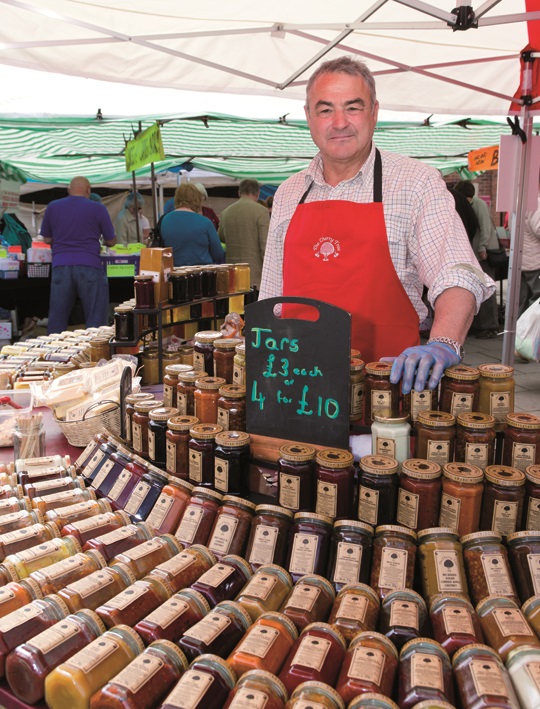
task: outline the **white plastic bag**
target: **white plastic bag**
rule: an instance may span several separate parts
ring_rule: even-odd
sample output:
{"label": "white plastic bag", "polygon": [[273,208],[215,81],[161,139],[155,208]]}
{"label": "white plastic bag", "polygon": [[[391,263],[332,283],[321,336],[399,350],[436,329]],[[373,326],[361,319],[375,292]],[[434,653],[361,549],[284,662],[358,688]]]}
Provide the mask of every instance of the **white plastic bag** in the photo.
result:
{"label": "white plastic bag", "polygon": [[515,348],[517,352],[525,358],[531,361],[540,361],[540,298],[524,312],[518,319],[516,329],[516,343]]}

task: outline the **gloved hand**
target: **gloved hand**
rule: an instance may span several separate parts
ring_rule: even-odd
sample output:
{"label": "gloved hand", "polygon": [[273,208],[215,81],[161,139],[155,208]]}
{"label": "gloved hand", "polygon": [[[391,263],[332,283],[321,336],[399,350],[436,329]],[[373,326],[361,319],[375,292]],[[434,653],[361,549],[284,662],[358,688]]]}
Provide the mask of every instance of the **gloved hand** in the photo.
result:
{"label": "gloved hand", "polygon": [[443,343],[435,342],[407,348],[396,358],[380,358],[384,361],[394,361],[389,380],[395,385],[402,378],[402,394],[408,394],[414,386],[415,391],[423,391],[426,387],[426,380],[428,389],[434,389],[443,375],[445,369],[459,363],[460,359],[451,347]]}

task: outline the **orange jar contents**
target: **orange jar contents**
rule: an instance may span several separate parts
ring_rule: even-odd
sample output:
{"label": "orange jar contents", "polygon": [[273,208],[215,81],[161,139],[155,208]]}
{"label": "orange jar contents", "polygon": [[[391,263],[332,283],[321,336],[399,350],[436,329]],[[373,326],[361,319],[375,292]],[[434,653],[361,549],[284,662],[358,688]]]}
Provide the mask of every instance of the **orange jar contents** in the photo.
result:
{"label": "orange jar contents", "polygon": [[424,411],[419,414],[417,425],[416,458],[428,460],[441,465],[452,462],[454,458],[454,447],[456,432],[456,417],[446,412]]}
{"label": "orange jar contents", "polygon": [[459,364],[446,369],[443,377],[441,381],[439,403],[439,410],[447,412],[457,417],[458,414],[476,411],[478,411],[478,407],[480,391],[480,373],[475,367]]}
{"label": "orange jar contents", "polygon": [[216,516],[223,498],[221,494],[205,487],[195,487],[192,491],[191,499],[185,510],[177,530],[175,536],[185,547],[194,544],[205,544],[209,537]]}
{"label": "orange jar contents", "polygon": [[484,489],[483,482],[484,476],[482,470],[474,465],[462,463],[449,463],[443,467],[442,492],[439,520],[439,526],[453,528],[460,537],[473,532],[479,529],[483,493]]}
{"label": "orange jar contents", "polygon": [[535,634],[527,619],[516,603],[508,598],[500,596],[489,596],[477,605],[476,611],[480,620],[483,634],[488,645],[496,651],[505,663],[510,652],[517,647],[525,645],[540,648],[540,641]]}
{"label": "orange jar contents", "polygon": [[42,594],[38,585],[31,580],[22,584],[18,582],[10,582],[0,588],[0,618],[5,616],[23,606],[38,598],[42,598]]}
{"label": "orange jar contents", "polygon": [[485,474],[485,486],[483,495],[480,522],[480,530],[494,530],[498,532],[504,537],[520,529],[522,517],[525,493],[525,474],[518,469],[505,466],[494,465],[486,467]]}
{"label": "orange jar contents", "polygon": [[524,471],[529,465],[540,465],[540,417],[529,413],[514,412],[507,415],[504,435],[503,464]]}
{"label": "orange jar contents", "polygon": [[210,551],[219,559],[228,554],[243,555],[248,539],[248,535],[256,506],[256,504],[242,498],[231,495],[225,495],[216,517],[208,539],[207,545]]}
{"label": "orange jar contents", "polygon": [[106,500],[90,500],[85,502],[81,502],[67,507],[49,511],[45,514],[45,518],[48,523],[54,523],[63,532],[64,527],[74,522],[107,512],[112,512],[111,504]]}
{"label": "orange jar contents", "polygon": [[402,462],[396,519],[397,523],[416,531],[438,525],[442,486],[441,479],[441,468],[439,464],[421,459],[409,459]]}
{"label": "orange jar contents", "polygon": [[492,415],[496,421],[496,431],[504,430],[507,414],[514,412],[514,400],[515,382],[513,376],[514,368],[503,364],[491,363],[479,365],[478,369],[480,373],[480,392],[478,408],[479,412]]}
{"label": "orange jar contents", "polygon": [[195,370],[179,374],[177,388],[177,407],[179,415],[186,416],[194,416],[194,394],[196,382],[199,379],[207,376],[206,371],[195,371]]}
{"label": "orange jar contents", "polygon": [[67,585],[58,592],[58,596],[62,599],[72,613],[86,608],[94,610],[105,602],[125,589],[136,580],[130,569],[123,564],[118,563],[113,567],[109,567],[98,570],[80,580]]}
{"label": "orange jar contents", "polygon": [[293,622],[300,633],[309,625],[315,622],[326,621],[335,598],[335,592],[329,581],[322,576],[314,575],[304,575],[295,585],[286,601],[279,611],[284,614]]}
{"label": "orange jar contents", "polygon": [[171,534],[165,534],[144,542],[141,544],[116,555],[110,562],[111,566],[119,562],[124,564],[129,567],[137,579],[141,579],[159,564],[170,559],[183,550],[183,546]]}
{"label": "orange jar contents", "polygon": [[223,709],[245,709],[251,705],[254,709],[258,707],[264,707],[264,709],[284,709],[285,703],[288,695],[284,686],[277,677],[266,671],[257,669],[246,672],[238,681],[236,685],[231,691]]}
{"label": "orange jar contents", "polygon": [[476,465],[483,469],[494,463],[495,453],[495,420],[493,416],[476,412],[458,414],[457,421],[457,431],[455,449],[455,461]]}
{"label": "orange jar contents", "polygon": [[220,387],[217,412],[217,423],[222,426],[225,431],[246,431],[246,392],[245,387],[234,384],[227,384]]}
{"label": "orange jar contents", "polygon": [[35,581],[39,586],[43,595],[55,593],[62,589],[69,584],[84,578],[97,570],[104,568],[106,565],[106,561],[98,551],[91,550],[85,553],[78,553],[73,556],[31,573],[29,577]]}
{"label": "orange jar contents", "polygon": [[348,642],[359,632],[376,630],[380,608],[380,600],[375,591],[368,584],[346,584],[337,595],[333,604],[328,622],[333,628],[339,631]]}
{"label": "orange jar contents", "polygon": [[187,481],[189,476],[189,451],[190,429],[200,421],[194,416],[178,415],[169,419],[167,423],[167,430],[165,435],[166,441],[166,472],[170,475],[176,478]]}
{"label": "orange jar contents", "polygon": [[196,387],[194,393],[194,414],[202,424],[207,423],[217,424],[217,414],[219,394],[219,388],[226,383],[224,379],[219,377],[203,377],[196,380]]}
{"label": "orange jar contents", "polygon": [[210,607],[204,598],[197,592],[187,588],[172,596],[155,610],[137,623],[135,629],[143,639],[146,644],[156,640],[167,640],[175,642],[187,630],[198,623],[205,616],[210,612]]}
{"label": "orange jar contents", "polygon": [[219,338],[214,341],[213,359],[214,365],[214,373],[216,377],[223,378],[227,384],[233,384],[233,379],[234,359],[236,346],[242,342],[241,340],[232,338]]}
{"label": "orange jar contents", "polygon": [[201,545],[192,545],[170,559],[158,565],[147,575],[146,579],[155,578],[166,581],[174,593],[175,592],[190,586],[215,564],[217,560],[213,554],[205,547]]}
{"label": "orange jar contents", "polygon": [[192,485],[186,481],[170,479],[163,488],[148,516],[145,524],[157,534],[171,533],[176,531],[180,520],[191,498]]}
{"label": "orange jar contents", "polygon": [[276,611],[280,608],[292,588],[292,581],[288,573],[281,567],[274,565],[267,565],[259,567],[248,583],[235,600],[242,605],[254,622],[263,613]]}
{"label": "orange jar contents", "polygon": [[508,597],[519,604],[519,598],[513,580],[506,548],[502,543],[502,536],[492,530],[476,532],[465,536],[460,539],[463,549],[463,555],[470,593],[473,604],[476,605],[486,597],[494,594]]}
{"label": "orange jar contents", "polygon": [[108,600],[96,609],[97,614],[108,628],[121,624],[125,624],[132,627],[170,598],[172,590],[165,581],[154,578],[145,578],[135,582],[117,595]]}
{"label": "orange jar contents", "polygon": [[172,364],[165,367],[165,374],[163,380],[163,405],[166,407],[176,407],[177,403],[177,387],[179,375],[193,370],[192,365],[180,364]]}

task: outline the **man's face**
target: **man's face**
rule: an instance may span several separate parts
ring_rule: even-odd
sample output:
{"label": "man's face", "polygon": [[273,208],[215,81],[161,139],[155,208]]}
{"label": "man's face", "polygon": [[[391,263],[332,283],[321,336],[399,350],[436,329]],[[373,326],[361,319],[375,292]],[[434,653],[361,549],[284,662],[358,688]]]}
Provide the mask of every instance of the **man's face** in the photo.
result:
{"label": "man's face", "polygon": [[372,106],[368,88],[362,77],[339,73],[323,74],[317,78],[310,91],[306,108],[306,115],[312,138],[322,154],[324,165],[344,163],[358,163],[359,169],[368,156],[378,115],[378,101]]}

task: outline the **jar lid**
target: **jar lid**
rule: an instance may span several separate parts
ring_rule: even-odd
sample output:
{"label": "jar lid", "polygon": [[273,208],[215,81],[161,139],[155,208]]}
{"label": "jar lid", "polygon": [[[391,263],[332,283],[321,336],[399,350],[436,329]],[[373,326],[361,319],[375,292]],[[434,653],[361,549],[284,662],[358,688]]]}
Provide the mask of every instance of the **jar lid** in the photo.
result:
{"label": "jar lid", "polygon": [[187,658],[180,648],[173,642],[165,639],[162,639],[151,642],[148,648],[154,648],[163,652],[167,655],[182,673],[186,671],[189,667],[189,662]]}
{"label": "jar lid", "polygon": [[353,454],[346,450],[338,449],[324,449],[316,453],[316,462],[326,468],[339,469],[343,469],[348,467],[353,464],[354,460]]}
{"label": "jar lid", "polygon": [[530,598],[522,605],[521,609],[523,613],[527,616],[528,613],[533,610],[533,607],[536,607],[540,601],[540,595],[535,595]]}
{"label": "jar lid", "polygon": [[245,682],[251,680],[263,679],[267,683],[273,686],[274,691],[276,692],[284,705],[286,704],[288,697],[288,693],[283,683],[273,674],[265,670],[259,669],[255,669],[245,672],[238,681],[238,686],[241,686]]}
{"label": "jar lid", "polygon": [[234,505],[237,505],[246,509],[250,510],[255,511],[256,507],[256,504],[241,497],[232,495],[225,495],[223,498],[223,506],[227,503]]}
{"label": "jar lid", "polygon": [[128,313],[132,312],[134,308],[130,305],[119,305],[114,308],[114,312],[117,313]]}
{"label": "jar lid", "polygon": [[[290,697],[291,702],[295,699],[299,698],[304,690],[315,689],[328,698],[335,702],[338,709],[345,709],[345,704],[343,700],[336,690],[324,682],[313,680],[309,680],[302,683],[295,688]],[[362,697],[366,696],[364,693]]]}
{"label": "jar lid", "polygon": [[430,601],[430,611],[432,612],[437,610],[441,605],[444,606],[451,604],[464,605],[472,613],[474,613],[474,609],[470,600],[464,596],[448,592],[447,593],[441,592],[433,596]]}
{"label": "jar lid", "polygon": [[431,527],[433,528],[428,528],[418,531],[417,536],[418,542],[423,541],[429,536],[434,535],[451,535],[457,541],[459,540],[459,536],[456,530],[452,528],[448,527]]}
{"label": "jar lid", "polygon": [[527,430],[536,430],[540,429],[540,417],[530,413],[518,412],[514,412],[506,415],[506,423],[510,426]]}
{"label": "jar lid", "polygon": [[188,431],[195,425],[199,423],[199,419],[194,416],[179,415],[175,415],[168,419],[167,424],[168,428],[174,431]]}
{"label": "jar lid", "polygon": [[153,276],[149,275],[136,275],[138,276],[134,276],[134,280],[140,282],[147,282],[153,281]]}
{"label": "jar lid", "polygon": [[208,343],[213,343],[217,339],[222,337],[222,333],[218,331],[213,331],[210,330],[206,331],[202,331],[195,333],[193,338],[195,342]]}
{"label": "jar lid", "polygon": [[135,584],[146,583],[157,588],[160,592],[163,597],[167,600],[173,595],[174,591],[169,581],[163,578],[156,578],[150,574],[139,580]]}
{"label": "jar lid", "polygon": [[206,487],[202,487],[198,486],[193,488],[192,492],[192,496],[201,495],[206,495],[212,497],[217,500],[221,502],[223,498],[223,495],[211,489]]}
{"label": "jar lid", "polygon": [[195,600],[195,601],[200,607],[204,611],[202,615],[205,615],[211,611],[210,606],[208,602],[204,596],[200,593],[194,589],[188,587],[179,591],[176,595],[186,597],[191,600]]}
{"label": "jar lid", "polygon": [[386,606],[386,605],[391,604],[394,600],[401,599],[409,599],[413,600],[418,603],[425,608],[426,604],[423,597],[417,592],[411,589],[404,588],[392,591],[386,595],[382,600],[382,604]]}
{"label": "jar lid", "polygon": [[172,375],[178,375],[189,371],[193,371],[193,366],[186,364],[172,364],[165,367],[165,373]]}
{"label": "jar lid", "polygon": [[514,601],[508,597],[495,594],[491,594],[483,599],[477,604],[476,609],[477,614],[480,614],[483,609],[484,611],[488,604],[495,603],[500,603],[506,606],[510,606],[517,610],[518,606]]}
{"label": "jar lid", "polygon": [[448,412],[440,411],[421,411],[418,415],[418,423],[420,423],[432,427],[446,427],[455,425],[456,417]]}
{"label": "jar lid", "polygon": [[157,400],[145,400],[134,403],[134,408],[136,412],[146,413],[150,413],[154,409],[161,407],[163,405],[163,401]]}
{"label": "jar lid", "polygon": [[258,622],[264,619],[272,620],[278,623],[287,630],[294,641],[298,638],[298,631],[296,627],[292,621],[285,614],[274,611],[263,612],[257,619],[256,622]]}
{"label": "jar lid", "polygon": [[229,686],[229,690],[235,686],[237,679],[236,674],[232,668],[227,662],[217,655],[209,653],[205,653],[196,657],[192,662],[190,666],[191,667],[196,664],[204,665],[208,665],[213,669],[217,671]]}
{"label": "jar lid", "polygon": [[248,580],[252,577],[253,573],[250,566],[245,559],[237,555],[229,554],[221,558],[220,563],[228,563],[232,565],[237,565],[243,570],[245,574],[246,580]]}
{"label": "jar lid", "polygon": [[255,511],[256,515],[266,512],[278,514],[285,516],[292,520],[294,516],[294,511],[276,505],[266,504],[260,504],[262,505],[257,505]]}
{"label": "jar lid", "polygon": [[480,377],[480,373],[477,368],[465,365],[459,364],[447,368],[444,372],[444,376],[452,379],[466,381],[477,381]]}
{"label": "jar lid", "polygon": [[306,574],[299,579],[295,585],[295,589],[301,584],[309,585],[313,585],[318,587],[322,587],[328,594],[333,600],[337,596],[334,588],[330,581],[324,577],[316,574]]}
{"label": "jar lid", "polygon": [[536,541],[540,541],[540,531],[536,530],[524,530],[522,531],[514,532],[508,535],[506,539],[507,543],[510,544],[514,541],[517,541],[527,539],[533,539]]}
{"label": "jar lid", "polygon": [[196,379],[195,385],[200,389],[211,390],[217,390],[226,383],[226,379],[219,377],[215,377],[207,376]]}
{"label": "jar lid", "polygon": [[217,445],[228,448],[236,448],[248,445],[251,438],[248,433],[241,431],[232,431],[228,430],[217,434],[215,439]]}
{"label": "jar lid", "polygon": [[479,541],[489,539],[493,539],[499,543],[503,542],[502,541],[502,536],[497,532],[493,530],[488,530],[484,531],[478,531],[465,535],[460,538],[460,542],[462,545],[466,544],[470,542]]}
{"label": "jar lid", "polygon": [[369,631],[361,631],[355,634],[351,640],[349,645],[349,649],[353,648],[362,641],[369,640],[375,641],[386,648],[391,654],[395,656],[396,660],[398,659],[398,652],[393,642],[383,634],[375,631],[367,630]]}
{"label": "jar lid", "polygon": [[450,662],[450,658],[448,654],[441,644],[430,638],[421,637],[412,639],[405,643],[402,648],[400,654],[400,658],[402,658],[405,652],[411,648],[418,645],[420,649],[431,649],[436,650],[437,654],[442,655]]}
{"label": "jar lid", "polygon": [[219,610],[227,611],[236,616],[236,617],[244,627],[244,631],[248,629],[252,625],[252,621],[251,617],[241,604],[234,601],[226,600],[218,603],[210,613],[219,612]]}
{"label": "jar lid", "polygon": [[93,629],[96,634],[99,635],[103,634],[106,630],[106,626],[98,615],[93,611],[89,609],[84,608],[80,610],[75,612],[74,615],[83,619],[88,622]]}
{"label": "jar lid", "polygon": [[104,556],[98,551],[94,549],[88,549],[85,553],[86,555],[95,561],[99,569],[107,567],[107,562]]}
{"label": "jar lid", "polygon": [[377,603],[377,606],[380,606],[380,600],[379,596],[375,590],[368,585],[360,582],[353,583],[349,583],[343,586],[337,595],[337,597],[339,600],[342,596],[351,592],[357,594],[362,594],[370,596],[372,600]]}
{"label": "jar lid", "polygon": [[235,384],[225,384],[219,388],[219,395],[230,398],[239,399],[246,397],[246,391],[245,387]]}
{"label": "jar lid", "polygon": [[344,650],[346,650],[347,646],[345,639],[341,633],[331,625],[324,622],[317,621],[308,625],[303,629],[301,633],[301,638],[309,634],[309,631],[323,631],[331,635],[337,642],[341,644]]}
{"label": "jar lid", "polygon": [[308,520],[317,521],[321,522],[332,527],[333,521],[332,517],[324,514],[320,514],[313,512],[308,512],[304,511],[295,513],[294,517],[294,521]]}
{"label": "jar lid", "polygon": [[399,417],[389,417],[381,416],[374,413],[372,417],[374,421],[383,423],[394,424],[407,423],[409,420],[409,414],[404,415]]}
{"label": "jar lid", "polygon": [[362,470],[367,473],[384,476],[391,475],[397,472],[399,465],[397,460],[389,456],[381,455],[367,455],[360,458],[359,464]]}
{"label": "jar lid", "polygon": [[440,465],[432,461],[421,459],[408,459],[402,462],[402,473],[414,479],[425,480],[431,480],[439,478],[442,472]]}
{"label": "jar lid", "polygon": [[35,580],[30,577],[19,580],[20,585],[27,588],[34,599],[43,599],[43,594],[39,585]]}
{"label": "jar lid", "polygon": [[375,528],[375,535],[378,536],[381,534],[385,534],[389,532],[396,533],[408,536],[415,540],[417,539],[417,534],[412,530],[404,526],[391,524],[381,525]]}
{"label": "jar lid", "polygon": [[381,361],[376,362],[371,362],[365,365],[365,369],[366,373],[385,377],[389,377],[392,367],[392,363]]}
{"label": "jar lid", "polygon": [[486,467],[485,472],[486,481],[505,487],[516,486],[521,486],[525,484],[526,478],[524,472],[516,468],[502,465],[492,465]]}
{"label": "jar lid", "polygon": [[149,412],[149,416],[150,420],[157,421],[166,421],[178,413],[178,409],[173,407],[160,407],[154,409]]}
{"label": "jar lid", "polygon": [[286,460],[294,462],[303,462],[311,460],[315,457],[316,450],[313,446],[297,443],[285,444],[279,448],[279,455]]}
{"label": "jar lid", "polygon": [[236,345],[235,350],[235,352],[241,355],[245,355],[245,343],[243,342],[240,344]]}
{"label": "jar lid", "polygon": [[502,364],[496,363],[480,364],[478,368],[481,377],[490,378],[507,378],[511,377],[514,371],[513,367]]}
{"label": "jar lid", "polygon": [[122,638],[127,641],[131,640],[141,653],[144,651],[144,644],[142,640],[136,631],[132,628],[124,624],[118,624],[106,632],[109,633],[119,633]]}
{"label": "jar lid", "polygon": [[66,617],[71,613],[67,605],[61,597],[56,594],[50,594],[45,596],[44,596],[43,600],[51,604],[55,609],[57,613],[61,614],[62,619]]}
{"label": "jar lid", "polygon": [[242,342],[240,339],[234,338],[227,338],[223,337],[218,339],[214,342],[214,348],[221,350],[231,350],[236,348],[236,346]]}
{"label": "jar lid", "polygon": [[361,351],[357,349],[351,348],[350,353],[350,357],[353,358],[361,358]]}
{"label": "jar lid", "polygon": [[360,359],[355,357],[351,357],[350,362],[350,370],[353,371],[360,371],[364,369],[365,365],[364,361]]}
{"label": "jar lid", "polygon": [[191,427],[189,431],[192,437],[197,439],[204,440],[210,440],[214,439],[217,434],[223,432],[223,427],[217,424],[205,423],[200,423]]}
{"label": "jar lid", "polygon": [[481,430],[494,428],[496,422],[494,417],[492,415],[475,412],[464,412],[457,415],[457,424],[461,426],[478,430]]}
{"label": "jar lid", "polygon": [[201,544],[194,544],[187,549],[183,551],[189,552],[190,550],[194,550],[200,553],[208,562],[212,566],[217,563],[217,559],[213,553],[205,546]]}
{"label": "jar lid", "polygon": [[372,535],[374,530],[371,525],[360,521],[354,520],[339,520],[334,523],[334,530],[345,528],[352,528],[360,530]]}
{"label": "jar lid", "polygon": [[19,576],[14,565],[10,562],[4,560],[0,566],[7,574],[11,581],[18,582],[19,580]]}
{"label": "jar lid", "polygon": [[191,494],[195,486],[191,483],[186,480],[182,479],[169,475],[167,485],[172,485],[173,487],[182,488],[187,491]]}
{"label": "jar lid", "polygon": [[142,355],[143,359],[155,359],[157,360],[159,355],[157,349],[153,349],[145,348],[143,351]]}
{"label": "jar lid", "polygon": [[471,464],[459,462],[455,462],[451,463],[448,463],[443,466],[443,477],[444,477],[450,480],[464,484],[477,484],[482,482],[484,477],[483,471],[477,466]]}
{"label": "jar lid", "polygon": [[276,564],[264,564],[256,570],[254,577],[260,574],[273,574],[278,576],[291,588],[293,587],[293,583],[292,578],[287,570],[280,566]]}
{"label": "jar lid", "polygon": [[524,471],[527,479],[534,484],[540,484],[540,465],[532,465],[526,467]]}
{"label": "jar lid", "polygon": [[178,374],[178,382],[196,382],[198,379],[206,377],[208,373],[198,370],[191,370]]}
{"label": "jar lid", "polygon": [[[363,707],[367,707],[371,709],[399,709],[399,706],[395,702],[385,695],[373,692],[367,692],[355,697],[348,706],[348,709],[360,709]],[[436,701],[436,709],[443,703]],[[433,709],[433,700],[428,700],[431,704]],[[448,709],[455,709],[452,705]],[[411,709],[416,709],[417,705],[416,705]]]}

